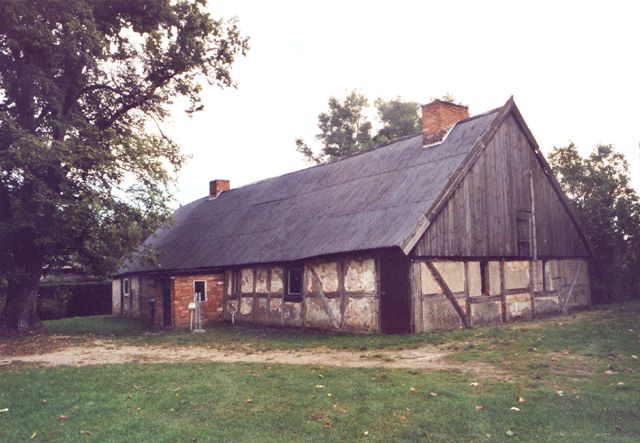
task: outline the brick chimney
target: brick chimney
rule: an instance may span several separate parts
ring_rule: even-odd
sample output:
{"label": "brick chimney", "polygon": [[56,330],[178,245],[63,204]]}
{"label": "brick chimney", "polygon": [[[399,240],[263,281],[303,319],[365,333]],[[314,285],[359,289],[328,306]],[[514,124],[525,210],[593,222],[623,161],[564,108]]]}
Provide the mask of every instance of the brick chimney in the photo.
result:
{"label": "brick chimney", "polygon": [[422,120],[424,145],[441,142],[448,131],[455,123],[469,117],[468,107],[436,99],[428,104],[422,105]]}
{"label": "brick chimney", "polygon": [[209,182],[209,194],[210,198],[215,198],[221,193],[230,189],[230,180],[217,179]]}

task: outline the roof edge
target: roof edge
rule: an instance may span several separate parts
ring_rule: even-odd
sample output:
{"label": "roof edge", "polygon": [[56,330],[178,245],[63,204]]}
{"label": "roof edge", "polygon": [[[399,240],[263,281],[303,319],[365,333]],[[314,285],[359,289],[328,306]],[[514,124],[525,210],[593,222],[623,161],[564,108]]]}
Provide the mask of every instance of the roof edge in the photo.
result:
{"label": "roof edge", "polygon": [[411,231],[405,238],[401,244],[401,249],[405,255],[409,255],[419,240],[426,231],[430,225],[435,216],[446,203],[449,199],[457,185],[461,182],[502,123],[509,114],[515,105],[512,94],[503,106],[482,114],[487,115],[488,113],[498,111],[498,114],[492,122],[487,131],[479,137],[465,159],[451,175],[447,183],[433,203],[418,220]]}

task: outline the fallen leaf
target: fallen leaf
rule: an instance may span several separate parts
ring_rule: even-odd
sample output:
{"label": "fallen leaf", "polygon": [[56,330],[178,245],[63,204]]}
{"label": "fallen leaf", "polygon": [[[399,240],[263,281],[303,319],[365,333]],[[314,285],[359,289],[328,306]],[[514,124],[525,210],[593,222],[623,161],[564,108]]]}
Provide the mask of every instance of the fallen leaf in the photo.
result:
{"label": "fallen leaf", "polygon": [[410,390],[413,394],[414,393],[418,391],[417,390],[415,387],[411,387]]}
{"label": "fallen leaf", "polygon": [[326,387],[323,385],[316,385],[315,388],[320,389],[322,389]]}
{"label": "fallen leaf", "polygon": [[509,430],[508,430],[505,432],[507,436],[512,436],[516,434],[513,431]]}
{"label": "fallen leaf", "polygon": [[37,431],[34,431],[30,438],[30,439],[34,439],[37,435]]}
{"label": "fallen leaf", "polygon": [[605,374],[610,375],[616,374],[615,373],[615,372],[611,370],[607,370],[606,369]]}
{"label": "fallen leaf", "polygon": [[82,430],[81,429],[80,434],[85,435],[91,435],[91,432],[90,431]]}
{"label": "fallen leaf", "polygon": [[631,355],[631,357],[632,359],[637,360],[638,358],[638,356],[636,355]]}
{"label": "fallen leaf", "polygon": [[517,402],[520,403],[524,403],[526,401],[524,397],[520,396],[517,397]]}
{"label": "fallen leaf", "polygon": [[68,417],[64,415],[60,415],[58,418],[59,422],[61,423],[65,422],[68,418]]}
{"label": "fallen leaf", "polygon": [[618,382],[617,385],[620,386],[624,386],[624,382]]}
{"label": "fallen leaf", "polygon": [[47,401],[48,400],[44,399],[40,402],[43,404],[47,404]]}
{"label": "fallen leaf", "polygon": [[141,410],[141,406],[140,408],[139,406],[135,408],[136,411],[140,411]]}
{"label": "fallen leaf", "polygon": [[369,435],[369,431],[364,431],[363,434],[364,436],[368,436]]}
{"label": "fallen leaf", "polygon": [[430,392],[429,396],[430,395],[432,397],[437,397],[438,394],[434,392]]}
{"label": "fallen leaf", "polygon": [[330,429],[334,426],[333,425],[331,421],[326,421],[324,424],[324,428],[329,429]]}
{"label": "fallen leaf", "polygon": [[520,409],[517,407],[511,407],[510,410],[518,412],[520,412]]}
{"label": "fallen leaf", "polygon": [[563,391],[559,390],[560,391],[556,391],[556,394],[561,397],[564,395]]}
{"label": "fallen leaf", "polygon": [[482,411],[484,409],[483,405],[476,405],[475,408],[476,411]]}
{"label": "fallen leaf", "polygon": [[4,409],[0,409],[0,413],[5,413],[9,411],[9,409],[7,408],[2,408]]}
{"label": "fallen leaf", "polygon": [[252,399],[250,398],[249,398],[245,400],[245,403],[252,403]]}
{"label": "fallen leaf", "polygon": [[475,387],[479,385],[479,383],[477,382],[473,382],[469,384],[471,385],[469,386]]}

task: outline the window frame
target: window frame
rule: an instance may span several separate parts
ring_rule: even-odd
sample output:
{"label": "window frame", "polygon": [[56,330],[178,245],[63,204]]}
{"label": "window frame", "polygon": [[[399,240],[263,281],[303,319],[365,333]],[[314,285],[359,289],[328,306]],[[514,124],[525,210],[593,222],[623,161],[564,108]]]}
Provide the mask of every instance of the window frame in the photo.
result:
{"label": "window frame", "polygon": [[201,294],[200,298],[200,302],[206,302],[207,300],[207,283],[206,279],[200,280],[193,279],[193,292],[195,297],[196,291],[196,283],[202,282],[204,285],[204,299]]}
{"label": "window frame", "polygon": [[123,296],[127,297],[130,296],[131,288],[131,283],[129,278],[123,278],[122,281]]}
{"label": "window frame", "polygon": [[[285,281],[286,285],[284,296],[284,302],[296,302],[300,303],[303,301],[304,283],[304,266],[291,266],[286,268],[285,267],[286,277]],[[292,272],[300,272],[300,292],[291,292],[291,276]]]}

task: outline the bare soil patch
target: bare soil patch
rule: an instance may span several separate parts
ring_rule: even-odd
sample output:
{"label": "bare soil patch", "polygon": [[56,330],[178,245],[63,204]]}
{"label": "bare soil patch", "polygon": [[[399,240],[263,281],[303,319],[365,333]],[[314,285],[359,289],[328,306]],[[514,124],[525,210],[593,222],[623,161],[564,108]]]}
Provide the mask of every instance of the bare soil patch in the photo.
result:
{"label": "bare soil patch", "polygon": [[122,345],[110,340],[94,340],[83,344],[74,344],[45,352],[16,355],[0,355],[0,367],[39,367],[78,366],[131,363],[172,363],[195,362],[213,362],[234,363],[238,362],[276,364],[318,365],[342,367],[362,368],[379,367],[419,369],[425,370],[454,369],[474,373],[483,377],[502,378],[500,371],[490,365],[478,362],[464,363],[451,362],[444,359],[450,352],[434,346],[430,346],[407,350],[371,351],[343,351],[324,348],[316,348],[307,350],[285,351],[278,350],[258,351],[219,350],[200,347],[176,346],[144,346]]}

